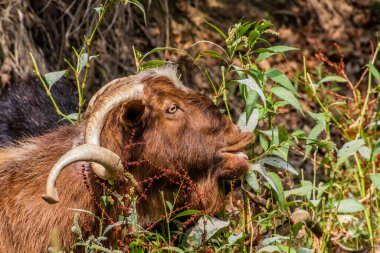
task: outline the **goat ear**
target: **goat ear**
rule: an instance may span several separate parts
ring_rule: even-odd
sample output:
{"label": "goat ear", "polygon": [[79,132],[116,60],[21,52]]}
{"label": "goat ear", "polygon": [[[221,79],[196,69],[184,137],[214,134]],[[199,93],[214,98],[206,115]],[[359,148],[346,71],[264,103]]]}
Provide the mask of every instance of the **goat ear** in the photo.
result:
{"label": "goat ear", "polygon": [[141,100],[133,100],[124,104],[122,107],[120,118],[122,123],[127,129],[131,129],[137,127],[141,121],[143,115],[145,110],[145,106]]}

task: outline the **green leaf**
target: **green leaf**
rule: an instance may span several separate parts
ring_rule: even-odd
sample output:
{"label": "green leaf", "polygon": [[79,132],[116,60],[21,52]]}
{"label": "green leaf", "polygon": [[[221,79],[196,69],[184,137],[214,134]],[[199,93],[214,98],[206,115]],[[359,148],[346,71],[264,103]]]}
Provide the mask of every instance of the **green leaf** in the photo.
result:
{"label": "green leaf", "polygon": [[[291,82],[285,74],[280,71],[276,69],[270,69],[266,71],[265,75],[272,80],[278,83],[295,94],[295,95],[299,96],[299,94]],[[285,98],[284,100],[286,101]]]}
{"label": "green leaf", "polygon": [[281,208],[284,208],[284,201],[285,199],[283,187],[280,179],[278,175],[272,172],[268,172],[261,164],[256,163],[251,165],[251,169],[258,172],[259,173],[266,179],[270,186],[274,191],[280,204]]}
{"label": "green leaf", "polygon": [[128,3],[130,3],[138,7],[143,14],[144,22],[146,26],[147,24],[146,15],[144,7],[138,0],[128,0],[127,4]]}
{"label": "green leaf", "polygon": [[252,113],[247,122],[246,112],[244,112],[241,114],[237,123],[237,125],[240,128],[241,132],[253,132],[255,129],[258,123],[259,119],[259,111],[258,109],[254,109]]}
{"label": "green leaf", "polygon": [[245,175],[245,179],[249,186],[257,193],[259,193],[260,189],[259,183],[256,175],[253,169],[251,168],[250,168],[246,176]]}
{"label": "green leaf", "polygon": [[238,31],[238,33],[240,37],[242,36],[249,30],[253,23],[247,23],[243,25]]}
{"label": "green leaf", "polygon": [[216,59],[221,59],[225,61],[226,61],[222,55],[216,51],[212,50],[205,50],[201,52],[195,60],[195,62],[199,61],[197,60],[204,56],[209,56]]}
{"label": "green leaf", "polygon": [[272,89],[271,87],[271,92],[272,92],[277,96],[290,104],[298,110],[300,111],[303,116],[304,116],[304,114],[303,112],[300,104],[296,97],[294,96],[292,92],[282,87],[273,87]]}
{"label": "green leaf", "polygon": [[247,92],[245,100],[246,106],[245,110],[247,119],[250,117],[253,111],[257,106],[257,101],[259,97],[259,95],[257,92],[250,89],[246,87],[243,88],[247,89]]}
{"label": "green leaf", "polygon": [[273,25],[270,21],[266,20],[262,20],[262,22],[258,22],[255,27],[255,29],[259,31],[260,33],[262,32]]}
{"label": "green leaf", "polygon": [[228,244],[231,245],[232,245],[242,238],[243,238],[243,233],[241,232],[237,235],[235,235],[233,234],[228,237]]}
{"label": "green leaf", "polygon": [[298,173],[293,166],[288,163],[280,158],[271,156],[269,156],[261,159],[254,164],[267,164],[276,168],[278,168],[284,170],[293,174],[298,175]]}
{"label": "green leaf", "polygon": [[270,51],[278,53],[281,53],[289,51],[295,51],[300,49],[292,47],[280,45],[278,46],[274,46],[266,48]]}
{"label": "green leaf", "polygon": [[254,51],[255,52],[260,53],[271,52],[266,48],[259,48]]}
{"label": "green leaf", "polygon": [[44,76],[44,78],[47,83],[49,87],[50,90],[51,88],[55,82],[56,82],[66,74],[67,70],[61,70],[63,71],[59,71],[47,73]]}
{"label": "green leaf", "polygon": [[344,199],[346,200],[342,200],[335,203],[334,206],[338,208],[337,211],[339,213],[354,213],[359,212],[365,210],[365,208],[361,203],[354,199]]}
{"label": "green leaf", "polygon": [[373,157],[375,157],[380,154],[380,139],[379,139],[375,141],[373,145]]}
{"label": "green leaf", "polygon": [[282,159],[286,161],[287,161],[288,157],[289,149],[289,145],[280,145],[280,146],[270,152],[269,155],[274,156],[280,157]]}
{"label": "green leaf", "polygon": [[285,240],[287,240],[290,238],[287,236],[277,235],[272,237],[266,238],[260,243],[264,246],[265,246],[275,243],[280,243]]}
{"label": "green leaf", "polygon": [[279,244],[280,245],[276,245],[281,249],[281,252],[292,253],[296,253],[296,250],[290,247],[285,245]]}
{"label": "green leaf", "polygon": [[310,111],[308,111],[308,113],[317,123],[321,123],[322,124],[325,129],[326,127],[326,117],[324,113],[314,113]]}
{"label": "green leaf", "polygon": [[298,235],[301,229],[304,227],[305,223],[303,222],[300,222],[293,224],[292,229],[293,238],[296,238]]}
{"label": "green leaf", "polygon": [[320,84],[326,82],[347,82],[347,80],[339,76],[327,76],[325,77],[318,82],[318,84]]}
{"label": "green leaf", "polygon": [[312,147],[311,143],[313,143],[313,141],[317,139],[320,134],[325,130],[325,125],[322,124],[324,123],[317,123],[313,128],[310,133],[306,142],[306,146],[304,160],[308,157],[311,151]]}
{"label": "green leaf", "polygon": [[97,55],[93,55],[89,57],[89,58],[90,63],[91,61],[96,59],[99,55],[98,53]]}
{"label": "green leaf", "polygon": [[197,223],[190,231],[189,235],[187,239],[187,243],[192,246],[192,247],[197,248],[203,244],[201,243],[208,241],[213,236],[220,230],[228,226],[229,222],[222,221],[214,217],[209,218],[205,216],[202,216],[197,222]]}
{"label": "green leaf", "polygon": [[373,64],[368,64],[369,70],[376,79],[379,83],[380,81],[380,74],[379,72]]}
{"label": "green leaf", "polygon": [[168,207],[170,211],[170,213],[173,209],[173,204],[169,201],[165,201],[167,206],[168,206]]}
{"label": "green leaf", "polygon": [[266,101],[265,96],[263,92],[255,80],[251,77],[250,77],[247,79],[237,80],[237,82],[248,87],[252,90],[258,93],[260,97],[264,104],[264,107],[266,107]]}
{"label": "green leaf", "polygon": [[364,140],[360,139],[358,139],[345,143],[343,146],[337,153],[338,161],[338,165],[342,164],[349,156],[353,155],[357,152],[359,148],[365,144]]}
{"label": "green leaf", "polygon": [[264,134],[271,140],[273,145],[278,145],[280,144],[279,139],[278,129],[277,128],[273,128],[268,130],[262,131],[260,131]]}
{"label": "green leaf", "polygon": [[101,219],[95,214],[87,210],[74,208],[66,208],[69,210],[77,212],[82,212],[90,215],[95,217],[96,218],[100,221]]}
{"label": "green leaf", "polygon": [[269,175],[267,170],[260,164],[256,163],[251,165],[251,169],[258,172],[259,173],[265,178],[272,188],[273,189],[276,191],[278,191],[276,184],[272,181]]}
{"label": "green leaf", "polygon": [[303,137],[305,136],[305,132],[302,130],[295,130],[291,135],[298,138]]}
{"label": "green leaf", "polygon": [[175,219],[186,216],[192,216],[198,213],[199,212],[198,210],[194,210],[190,209],[191,210],[186,210],[177,214],[173,219]]}
{"label": "green leaf", "polygon": [[300,50],[298,49],[293,47],[283,46],[274,46],[266,48],[267,50],[267,52],[264,52],[260,53],[256,59],[257,64],[258,63],[267,58],[273,55],[289,51]]}
{"label": "green leaf", "polygon": [[380,191],[380,173],[376,174],[371,174],[370,177],[371,180],[373,185],[377,188],[376,189]]}
{"label": "green leaf", "polygon": [[304,248],[299,248],[298,250],[297,248],[297,253],[313,253],[313,250],[312,249]]}
{"label": "green leaf", "polygon": [[272,181],[276,186],[277,187],[277,191],[275,191],[276,195],[277,195],[277,199],[281,208],[284,209],[285,196],[283,186],[280,178],[277,174],[273,172],[269,172],[268,174]]}
{"label": "green leaf", "polygon": [[279,141],[279,132],[277,128],[273,128],[275,129],[272,129],[264,131],[259,131],[262,133],[266,135],[271,140],[271,144],[274,145],[278,146],[276,149],[270,152],[270,155],[275,155],[280,157],[284,160],[286,161],[287,159],[289,148],[289,144],[288,146],[285,142],[285,145],[281,145],[281,144]]}
{"label": "green leaf", "polygon": [[359,148],[358,151],[361,156],[367,160],[369,160],[371,155],[371,152],[369,148],[365,146],[363,146]]}
{"label": "green leaf", "polygon": [[82,72],[80,71],[87,65],[88,61],[88,54],[86,53],[82,53],[84,54],[81,54],[79,59],[78,66],[78,72]]}
{"label": "green leaf", "polygon": [[263,247],[256,251],[256,253],[269,253],[278,252],[282,252],[277,246],[273,245],[269,245],[264,247]]}
{"label": "green leaf", "polygon": [[71,119],[76,121],[77,119],[78,121],[78,113],[72,113],[66,116]]}
{"label": "green leaf", "polygon": [[225,33],[221,31],[222,30],[213,24],[207,21],[204,21],[212,28],[226,40],[228,37]]}
{"label": "green leaf", "polygon": [[283,100],[279,101],[278,101],[274,103],[273,108],[277,110],[279,108],[284,106],[289,105],[289,103],[285,101],[281,101]]}
{"label": "green leaf", "polygon": [[168,63],[168,61],[162,60],[151,60],[142,64],[140,64],[141,69],[146,70],[144,69],[156,68],[164,65]]}
{"label": "green leaf", "polygon": [[264,136],[260,134],[259,137],[259,141],[261,145],[264,150],[267,150],[269,146],[267,140],[263,137]]}
{"label": "green leaf", "polygon": [[118,226],[125,225],[126,223],[126,221],[118,221],[118,222],[111,224],[105,227],[107,228],[104,229],[103,236],[107,234],[110,230],[113,230],[111,229]]}
{"label": "green leaf", "polygon": [[279,143],[281,143],[287,141],[289,139],[288,136],[288,131],[285,126],[281,125],[278,129]]}
{"label": "green leaf", "polygon": [[260,35],[258,31],[254,30],[253,30],[249,33],[248,38],[248,43],[249,47],[252,47],[259,37]]}
{"label": "green leaf", "polygon": [[301,187],[293,189],[286,191],[285,192],[285,197],[289,197],[291,195],[304,196],[308,196],[311,192],[313,188],[313,184],[309,181],[301,181]]}

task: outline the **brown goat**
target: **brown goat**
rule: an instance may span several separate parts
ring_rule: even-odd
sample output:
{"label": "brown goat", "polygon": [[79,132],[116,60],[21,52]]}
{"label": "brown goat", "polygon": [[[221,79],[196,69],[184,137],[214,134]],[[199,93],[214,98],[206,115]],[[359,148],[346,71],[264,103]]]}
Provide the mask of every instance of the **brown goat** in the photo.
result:
{"label": "brown goat", "polygon": [[[95,213],[100,213],[93,196],[100,196],[101,190],[96,181],[99,177],[103,179],[115,178],[124,171],[120,156],[129,160],[148,160],[160,166],[173,170],[183,167],[195,185],[195,189],[186,196],[179,197],[178,204],[194,203],[189,207],[203,209],[214,213],[224,201],[219,181],[240,176],[247,171],[249,164],[247,155],[239,152],[253,140],[253,133],[242,133],[226,116],[222,115],[210,99],[183,86],[172,69],[165,68],[146,71],[134,76],[114,80],[99,91],[90,102],[83,121],[74,126],[64,126],[54,132],[27,140],[15,146],[0,149],[0,252],[46,252],[50,244],[50,235],[54,230],[58,232],[62,247],[67,249],[75,242],[76,236],[69,230],[73,222],[74,212],[67,208],[79,208]],[[146,192],[146,198],[137,205],[140,225],[145,226],[159,219],[163,212],[159,191],[173,191],[175,186],[168,180],[157,184]],[[162,173],[151,163],[142,163],[128,170],[138,182]],[[93,216],[83,213],[78,221],[86,234],[96,234],[97,228]],[[124,149],[133,132],[136,140],[142,144],[128,152],[128,157],[124,157]],[[94,174],[89,175],[89,190],[82,179],[82,167],[89,162]],[[42,198],[48,178],[46,195]],[[48,202],[57,204],[50,205],[43,200]]]}

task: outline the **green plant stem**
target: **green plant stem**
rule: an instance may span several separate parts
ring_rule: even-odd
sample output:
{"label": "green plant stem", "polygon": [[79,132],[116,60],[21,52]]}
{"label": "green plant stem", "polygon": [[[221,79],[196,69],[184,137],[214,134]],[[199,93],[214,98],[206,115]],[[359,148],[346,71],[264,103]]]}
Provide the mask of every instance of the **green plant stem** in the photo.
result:
{"label": "green plant stem", "polygon": [[75,124],[75,122],[66,115],[60,110],[53,97],[44,79],[41,75],[39,71],[38,67],[34,58],[33,54],[30,51],[30,55],[34,68],[33,72],[34,72],[41,82],[45,90],[45,91],[53,105],[57,114],[62,117],[69,121],[71,124]]}
{"label": "green plant stem", "polygon": [[[367,111],[369,100],[369,98],[372,92],[372,75],[370,71],[369,73],[368,80],[368,84],[367,91],[364,103],[359,117],[358,130],[357,132],[356,139],[359,139],[359,137],[364,136],[363,127],[364,118]],[[362,167],[360,163],[360,161],[357,155],[355,153],[355,160],[358,166],[358,168],[361,186],[360,189],[361,193],[361,197],[364,198],[366,195],[366,191],[364,175]],[[370,215],[370,211],[366,208],[364,212],[365,214],[366,221],[369,232],[369,235],[372,249],[374,246],[374,240]],[[378,54],[380,47],[380,41],[377,46],[371,62],[371,64],[374,64]]]}
{"label": "green plant stem", "polygon": [[225,69],[226,68],[222,67],[222,85],[221,85],[223,92],[223,99],[225,106],[227,114],[230,120],[232,121],[232,119],[229,108],[228,104],[227,95],[227,90],[225,76],[226,74]]}
{"label": "green plant stem", "polygon": [[[82,116],[82,112],[85,101],[84,94],[87,81],[89,72],[91,65],[90,56],[92,43],[100,24],[104,18],[107,8],[114,2],[109,0],[105,0],[100,11],[98,19],[93,29],[92,29],[90,37],[87,39],[85,35],[85,45],[86,49],[82,48],[79,54],[75,49],[73,49],[77,58],[76,69],[66,58],[65,61],[68,64],[74,75],[78,92],[78,114],[77,112],[78,118],[76,119],[80,120]],[[84,50],[86,50],[86,63],[84,75],[82,81],[80,79],[80,71],[81,73],[80,65],[80,61]]]}
{"label": "green plant stem", "polygon": [[[364,175],[363,170],[358,157],[356,153],[354,156],[357,166],[358,170],[356,176],[358,184],[358,188],[361,196],[363,199],[366,195],[366,192]],[[319,105],[325,113],[327,113],[339,129],[340,129],[347,140],[350,140],[350,137],[342,125],[334,116],[330,114],[328,109],[322,103],[313,87],[309,87],[312,91],[313,96],[316,100]],[[370,217],[370,213],[368,209],[365,209],[365,218],[372,248],[374,245],[374,241],[371,221]],[[360,121],[359,125],[361,128],[362,120],[364,119],[364,115],[365,111],[364,108],[366,108],[368,104],[369,95],[371,91],[369,88],[366,98],[367,103],[365,102],[361,115],[359,119]],[[312,81],[310,77],[307,73],[305,62],[304,61],[304,65],[305,77],[305,82],[312,86]],[[374,59],[378,52],[380,43],[379,44],[374,55]],[[360,136],[358,131],[357,139]],[[368,86],[370,87],[370,82]]]}
{"label": "green plant stem", "polygon": [[232,121],[232,116],[231,116],[228,103],[227,98],[226,91],[227,93],[226,88],[223,92],[223,101],[224,101],[227,114],[230,120]]}
{"label": "green plant stem", "polygon": [[98,29],[100,24],[104,18],[106,12],[111,2],[107,0],[103,3],[103,8],[102,8],[98,19],[92,31],[89,39],[85,39],[85,41],[87,48],[87,55],[85,73],[81,84],[79,88],[81,91],[79,98],[78,111],[78,119],[80,119],[82,110],[84,105],[84,96],[83,96],[86,85],[87,80],[89,71],[91,66],[90,59],[91,48],[94,37]]}
{"label": "green plant stem", "polygon": [[[319,98],[315,90],[311,87],[311,89],[313,92],[313,96],[316,100],[319,105],[326,114],[330,116],[330,117],[338,128],[341,130],[344,136],[347,140],[350,140],[350,137],[342,125],[334,116],[329,113],[329,111],[323,104]],[[358,187],[362,197],[365,196],[365,187],[364,174],[360,164],[360,159],[359,161],[358,157],[356,153],[354,156],[358,167],[359,173],[357,181],[358,181]],[[307,77],[310,84],[312,83],[312,81],[308,75],[306,74]]]}
{"label": "green plant stem", "polygon": [[[249,199],[246,192],[243,190],[242,189],[243,201],[243,212],[242,225],[245,233],[249,234],[248,231],[249,226],[248,225],[248,218],[246,217],[251,217],[248,215],[249,211],[248,212],[249,204]],[[242,186],[243,184],[243,180],[241,180]],[[231,181],[230,184],[232,185]],[[232,204],[232,199],[231,202]]]}
{"label": "green plant stem", "polygon": [[169,217],[169,213],[167,211],[167,205],[165,201],[164,191],[160,191],[160,193],[162,201],[164,207],[165,217],[167,233],[167,237],[170,241],[170,231],[169,220],[170,222]]}
{"label": "green plant stem", "polygon": [[73,70],[75,76],[76,84],[78,92],[78,115],[77,119],[79,120],[81,119],[82,109],[84,103],[84,99],[83,95],[84,91],[81,87],[80,82],[80,72],[79,65],[81,54],[82,56],[82,54],[83,49],[77,58],[77,68]]}
{"label": "green plant stem", "polygon": [[[353,156],[355,157],[356,164],[358,165],[359,183],[359,189],[361,194],[361,198],[365,198],[366,196],[366,189],[365,185],[364,174],[361,166],[360,161],[357,155]],[[364,211],[367,227],[369,233],[369,237],[371,245],[371,247],[374,247],[374,239],[373,235],[372,226],[370,215],[370,207],[369,207],[364,210]]]}
{"label": "green plant stem", "polygon": [[132,49],[135,63],[136,67],[136,71],[137,73],[140,72],[140,67],[139,58],[137,54],[137,52],[134,46],[132,46]]}
{"label": "green plant stem", "polygon": [[[380,213],[379,196],[379,192],[375,186],[374,188],[374,194],[375,198],[374,198],[376,210],[375,211],[377,215],[377,238],[375,235],[375,239],[376,237],[379,244],[380,239]],[[369,141],[368,141],[371,152],[370,159],[372,167],[372,173],[374,174],[378,173],[376,164],[373,155],[374,149],[374,145],[373,141]],[[378,138],[377,134],[378,129],[377,124],[375,124],[373,132],[373,139],[371,140],[374,140]],[[378,106],[377,107],[374,119],[378,119],[380,112],[380,107]],[[380,104],[380,96],[378,96],[377,99],[378,104],[379,106]]]}
{"label": "green plant stem", "polygon": [[[78,96],[78,115],[77,119],[79,120],[81,118],[81,114],[83,105],[81,101],[83,100],[83,95],[82,90],[80,86],[79,73],[78,67],[76,69],[67,59],[63,60],[66,62],[71,70],[74,74],[77,88]],[[80,66],[79,65],[79,58],[81,54],[77,54],[75,50],[73,51],[76,53],[77,59],[77,66]]]}
{"label": "green plant stem", "polygon": [[[379,212],[380,208],[379,203],[379,199],[378,201],[379,195],[378,191],[375,187],[374,192],[375,198],[375,202],[377,218],[377,232],[378,234],[376,238],[380,239],[379,237],[380,235],[380,216]],[[372,161],[372,173],[375,174],[376,174],[376,165],[374,161]]]}
{"label": "green plant stem", "polygon": [[317,168],[318,168],[317,165],[317,156],[318,148],[316,148],[314,152],[314,156],[313,159],[314,157],[313,166],[313,187],[314,185],[313,192],[313,199],[316,200],[317,200],[316,195],[316,188],[317,190],[316,182],[316,178],[317,174],[316,176]]}
{"label": "green plant stem", "polygon": [[[369,98],[371,94],[372,88],[372,75],[369,70],[368,83],[368,85],[367,92],[364,104],[361,112],[359,118],[358,130],[356,138],[357,139],[361,136],[363,136],[363,125],[365,114],[366,114],[369,101]],[[371,62],[371,64],[374,64],[378,54],[380,47],[380,41],[377,46]]]}

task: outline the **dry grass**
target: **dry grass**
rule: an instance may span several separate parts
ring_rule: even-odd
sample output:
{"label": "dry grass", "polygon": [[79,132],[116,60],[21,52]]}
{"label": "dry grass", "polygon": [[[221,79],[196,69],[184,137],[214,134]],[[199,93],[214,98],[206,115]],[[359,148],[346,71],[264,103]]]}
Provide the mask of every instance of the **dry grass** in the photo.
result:
{"label": "dry grass", "polygon": [[[68,68],[64,62],[64,57],[73,60],[74,55],[70,47],[80,48],[83,44],[83,37],[93,26],[97,18],[94,10],[102,1],[97,0],[81,1],[68,1],[48,0],[36,1],[28,0],[26,1],[1,1],[0,6],[1,11],[0,28],[0,41],[1,45],[0,58],[0,67],[1,86],[5,86],[12,80],[25,77],[31,73],[31,62],[29,58],[29,52],[33,53],[42,72]],[[131,48],[126,45],[131,45],[130,39],[138,29],[140,22],[132,13],[130,5],[120,5],[112,7],[110,11],[114,15],[108,15],[99,30],[95,44],[96,52],[100,52],[101,56],[90,74],[91,84],[96,86],[121,74],[125,75],[134,70]],[[143,39],[138,44],[143,47],[149,44]]]}
{"label": "dry grass", "polygon": [[[90,95],[103,84],[116,77],[129,74],[135,71],[132,49],[132,45],[143,52],[159,46],[172,46],[188,50],[195,41],[204,40],[212,40],[218,36],[203,21],[207,20],[225,29],[243,16],[248,20],[255,20],[269,16],[277,26],[280,33],[280,43],[301,48],[303,53],[291,56],[292,62],[286,61],[281,56],[266,63],[288,73],[299,69],[300,56],[303,54],[309,58],[313,55],[313,51],[319,44],[323,51],[328,51],[336,39],[345,51],[348,73],[360,73],[358,66],[364,65],[366,60],[360,55],[370,55],[368,41],[375,35],[374,31],[378,31],[380,18],[377,13],[380,5],[369,1],[351,1],[345,0],[333,2],[323,1],[311,1],[307,2],[294,0],[288,1],[278,0],[270,2],[257,0],[253,1],[244,0],[238,5],[228,1],[209,0],[205,1],[191,0],[182,0],[178,1],[166,0],[159,1],[143,0],[148,20],[148,26],[145,26],[142,14],[133,6],[118,4],[111,8],[111,15],[107,15],[95,38],[94,52],[101,54],[91,71],[89,81]],[[26,77],[31,71],[31,64],[28,54],[32,51],[42,71],[53,71],[67,68],[63,58],[73,59],[74,55],[70,47],[80,48],[83,44],[83,36],[90,31],[96,20],[95,7],[99,6],[100,0],[76,1],[62,0],[42,0],[38,1],[28,0],[0,0],[0,89],[18,79]],[[192,73],[184,79],[191,79],[199,89],[210,89],[198,73]],[[185,65],[185,68],[190,69],[186,59],[175,54],[167,54],[159,56]],[[334,18],[330,17],[327,13],[334,13]],[[283,12],[284,6],[290,10]],[[208,65],[215,65],[213,61]],[[211,72],[220,72],[216,69]],[[335,54],[333,50],[330,56]]]}

